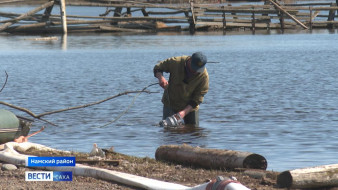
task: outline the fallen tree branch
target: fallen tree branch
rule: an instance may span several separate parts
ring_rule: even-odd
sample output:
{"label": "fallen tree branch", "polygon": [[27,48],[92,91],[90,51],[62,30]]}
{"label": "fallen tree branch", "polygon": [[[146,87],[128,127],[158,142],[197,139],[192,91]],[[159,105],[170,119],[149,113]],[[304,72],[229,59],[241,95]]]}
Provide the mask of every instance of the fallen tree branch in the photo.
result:
{"label": "fallen tree branch", "polygon": [[26,113],[33,117],[37,119],[41,119],[41,117],[48,115],[49,115],[66,111],[68,111],[83,108],[99,104],[105,102],[114,98],[132,93],[140,93],[144,92],[151,93],[151,92],[143,90],[139,91],[128,91],[121,93],[96,102],[93,102],[88,104],[72,107],[68,107],[70,108],[63,109],[47,112],[40,114],[35,114],[31,111],[28,109],[16,106],[2,101],[0,101],[0,104],[13,108]]}
{"label": "fallen tree branch", "polygon": [[29,110],[25,108],[20,107],[13,105],[12,104],[1,101],[0,100],[0,104],[13,108],[20,111],[24,112],[33,117],[39,119],[38,116]]}
{"label": "fallen tree branch", "polygon": [[8,75],[6,71],[5,70],[6,77],[5,81],[0,91],[1,92],[3,90],[7,83],[8,77]]}
{"label": "fallen tree branch", "polygon": [[15,109],[26,113],[34,118],[38,119],[54,126],[58,126],[57,125],[49,121],[38,117],[39,116],[35,114],[29,110],[28,109],[16,106],[2,101],[0,101],[0,104],[10,107]]}
{"label": "fallen tree branch", "polygon": [[53,114],[62,112],[67,111],[83,108],[99,104],[107,101],[117,97],[133,93],[143,93],[141,92],[151,93],[151,92],[143,90],[139,91],[128,91],[121,93],[118,94],[107,98],[99,101],[90,103],[88,104],[72,107],[71,107],[64,109],[57,110],[49,112],[47,112],[37,115],[37,118],[43,117],[44,116]]}
{"label": "fallen tree branch", "polygon": [[[149,93],[153,93],[145,89],[149,87],[158,83],[154,83],[145,87],[141,90],[135,91],[126,91],[118,94],[99,101],[93,102],[88,104],[77,106],[67,108],[53,111],[47,112],[40,114],[36,114],[31,111],[28,109],[22,107],[16,106],[6,102],[0,101],[0,104],[13,108],[26,113],[34,118],[41,120],[55,126],[57,126],[58,125],[41,118],[44,116],[53,114],[63,112],[77,109],[84,108],[102,103],[108,101],[117,97],[133,93],[138,93],[138,95],[136,97],[140,94],[144,92]],[[116,120],[120,117],[123,115],[120,115]],[[124,112],[125,113],[129,108]]]}

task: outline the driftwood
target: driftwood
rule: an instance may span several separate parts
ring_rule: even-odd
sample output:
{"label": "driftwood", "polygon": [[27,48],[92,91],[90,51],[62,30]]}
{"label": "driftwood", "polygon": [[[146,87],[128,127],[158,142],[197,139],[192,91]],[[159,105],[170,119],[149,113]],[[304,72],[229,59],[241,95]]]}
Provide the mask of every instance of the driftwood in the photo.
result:
{"label": "driftwood", "polygon": [[161,146],[156,150],[155,157],[158,160],[160,160],[172,162],[185,165],[190,165],[210,169],[227,169],[244,168],[261,169],[265,170],[267,167],[267,162],[265,158],[260,155],[247,152],[242,152],[230,150],[210,149],[188,146],[190,145],[165,145]]}
{"label": "driftwood", "polygon": [[308,29],[308,27],[306,26],[296,18],[289,13],[285,10],[277,3],[272,0],[269,0],[270,2],[271,3],[278,9],[282,12],[287,15],[298,24],[304,28],[304,29]]}
{"label": "driftwood", "polygon": [[50,2],[44,4],[37,8],[19,16],[14,19],[9,20],[9,21],[4,24],[0,26],[0,31],[2,31],[6,29],[10,26],[21,20],[30,16],[44,9],[53,5],[54,3],[54,1],[50,1]]}
{"label": "driftwood", "polygon": [[285,171],[280,174],[277,179],[277,184],[279,187],[286,188],[298,188],[305,189],[314,188],[333,187],[337,187],[338,185],[338,164],[335,164],[331,165],[327,165],[307,168],[291,170],[289,171]]}
{"label": "driftwood", "polygon": [[[76,106],[58,110],[47,112],[40,114],[36,114],[31,111],[28,109],[14,105],[11,104],[6,102],[0,101],[0,104],[13,108],[26,113],[35,118],[48,123],[52,125],[57,126],[58,125],[41,118],[44,116],[53,114],[63,112],[77,109],[84,108],[99,104],[110,100],[116,98],[120,96],[127,95],[133,93],[137,93],[137,95],[135,96],[133,101],[129,106],[123,113],[118,116],[118,118],[112,121],[111,121],[107,124],[105,124],[105,126],[114,122],[124,114],[125,114],[134,102],[136,97],[145,92],[148,93],[153,93],[151,92],[146,90],[147,88],[156,84],[158,84],[159,83],[154,83],[145,87],[141,90],[135,91],[126,91],[113,96],[109,97],[105,99],[90,103],[84,105]],[[6,81],[4,85],[3,84],[3,89],[7,81],[8,76],[6,71]],[[2,90],[1,88],[1,90],[0,93]]]}
{"label": "driftwood", "polygon": [[13,0],[9,1],[4,1],[0,2],[0,4],[8,4],[13,3],[24,2],[24,0]]}
{"label": "driftwood", "polygon": [[42,119],[43,116],[49,115],[62,112],[78,109],[87,107],[99,104],[107,101],[117,97],[133,93],[140,93],[144,92],[151,93],[148,91],[142,90],[140,91],[127,91],[107,98],[96,102],[89,103],[84,105],[76,106],[58,110],[47,112],[40,114],[36,114],[31,111],[28,109],[10,104],[2,101],[0,101],[0,104],[13,108],[26,113],[33,117],[34,118],[42,120],[51,124],[53,124],[47,121]]}

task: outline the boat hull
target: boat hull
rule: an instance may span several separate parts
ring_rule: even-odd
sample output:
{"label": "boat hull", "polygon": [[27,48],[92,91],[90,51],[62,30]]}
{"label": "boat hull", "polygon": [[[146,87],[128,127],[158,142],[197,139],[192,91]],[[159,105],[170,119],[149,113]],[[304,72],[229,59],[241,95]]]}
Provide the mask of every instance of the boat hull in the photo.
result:
{"label": "boat hull", "polygon": [[33,121],[29,119],[18,116],[17,116],[11,112],[3,109],[0,109],[0,144],[1,144],[12,141],[20,136],[27,136],[30,130],[30,126],[31,126]]}

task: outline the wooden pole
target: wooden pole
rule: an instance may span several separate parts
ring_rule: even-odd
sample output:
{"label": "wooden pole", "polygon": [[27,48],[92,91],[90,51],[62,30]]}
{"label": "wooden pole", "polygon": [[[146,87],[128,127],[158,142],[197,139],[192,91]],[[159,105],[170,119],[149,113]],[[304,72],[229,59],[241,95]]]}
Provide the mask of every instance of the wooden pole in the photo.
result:
{"label": "wooden pole", "polygon": [[284,20],[284,16],[283,12],[279,11],[278,12],[278,13],[280,21],[280,25],[282,33],[284,33],[284,29],[285,25]]}
{"label": "wooden pole", "polygon": [[[223,33],[225,33],[226,27],[226,22],[225,11],[223,11]],[[224,6],[221,7],[224,9]]]}
{"label": "wooden pole", "polygon": [[[329,13],[327,21],[334,21],[336,10],[330,10]],[[327,24],[327,28],[329,29],[333,29],[333,24]],[[329,6],[331,7],[334,5],[332,4]]]}
{"label": "wooden pole", "polygon": [[148,17],[149,15],[147,11],[146,12],[145,8],[143,8],[141,9],[143,16]]}
{"label": "wooden pole", "polygon": [[191,15],[190,26],[189,25],[190,32],[191,34],[195,33],[195,26],[196,24],[194,10],[194,0],[189,0],[191,13],[192,17]]}
{"label": "wooden pole", "polygon": [[129,7],[127,7],[127,16],[130,17],[131,17],[131,8]]}
{"label": "wooden pole", "polygon": [[282,188],[302,189],[306,189],[330,187],[337,187],[338,185],[338,164],[335,164],[331,165],[327,165],[307,168],[291,170],[292,171],[285,171],[279,174],[277,178],[277,185]]}
{"label": "wooden pole", "polygon": [[261,169],[265,170],[267,167],[267,163],[266,159],[262,156],[255,154],[247,152],[242,152],[230,150],[210,149],[201,148],[197,147],[193,147],[189,145],[165,145],[161,146],[156,150],[155,157],[158,160],[173,162],[178,164],[182,164],[191,166],[195,166],[210,169],[229,169],[242,168]]}
{"label": "wooden pole", "polygon": [[[54,4],[46,8],[44,14],[42,16],[41,21],[44,22],[48,20],[49,20],[49,18],[51,14],[52,10],[54,6]],[[52,0],[51,0],[49,1],[54,1]]]}
{"label": "wooden pole", "polygon": [[67,33],[64,33],[61,39],[61,44],[62,50],[67,50]]}
{"label": "wooden pole", "polygon": [[298,24],[304,28],[304,29],[308,29],[308,27],[306,26],[301,22],[285,10],[277,3],[272,0],[269,0],[270,2],[271,3],[278,9],[282,12],[287,15]]}
{"label": "wooden pole", "polygon": [[252,14],[252,32],[255,33],[255,20],[256,22],[255,17],[254,7],[252,7],[252,11],[253,9]]}
{"label": "wooden pole", "polygon": [[22,14],[19,16],[13,19],[12,19],[8,22],[7,22],[4,24],[0,26],[0,32],[3,31],[9,27],[17,22],[19,22],[19,21],[28,17],[42,10],[43,9],[44,9],[53,5],[54,3],[54,1],[50,1],[50,2],[44,4],[39,7],[36,8],[24,14]]}
{"label": "wooden pole", "polygon": [[310,11],[309,15],[310,14],[309,16],[309,20],[310,30],[312,30],[312,6],[309,7]]}
{"label": "wooden pole", "polygon": [[63,33],[66,34],[67,34],[67,24],[66,11],[66,7],[65,0],[60,0],[60,11],[62,23]]}

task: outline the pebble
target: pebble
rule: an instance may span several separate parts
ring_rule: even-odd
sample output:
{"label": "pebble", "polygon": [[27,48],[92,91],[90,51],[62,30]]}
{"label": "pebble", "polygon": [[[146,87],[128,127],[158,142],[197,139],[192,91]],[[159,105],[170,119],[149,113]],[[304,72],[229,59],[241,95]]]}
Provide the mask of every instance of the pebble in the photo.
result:
{"label": "pebble", "polygon": [[1,170],[6,171],[16,170],[17,168],[18,167],[12,164],[4,164],[1,166]]}

